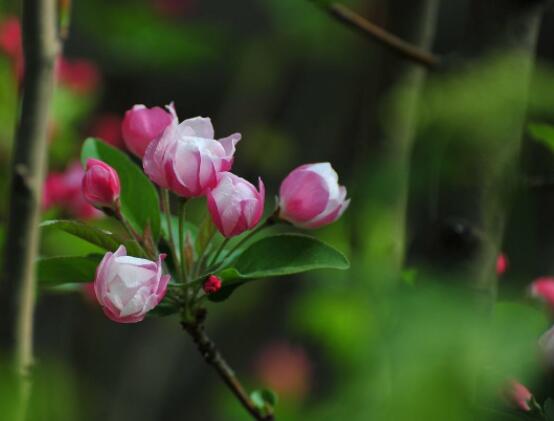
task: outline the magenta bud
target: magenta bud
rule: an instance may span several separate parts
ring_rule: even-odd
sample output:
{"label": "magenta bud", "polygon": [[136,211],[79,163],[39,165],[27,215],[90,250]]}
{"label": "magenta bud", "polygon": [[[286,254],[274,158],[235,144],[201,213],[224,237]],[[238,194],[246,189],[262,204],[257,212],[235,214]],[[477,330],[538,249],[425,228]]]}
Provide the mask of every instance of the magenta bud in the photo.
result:
{"label": "magenta bud", "polygon": [[214,275],[210,275],[204,282],[203,285],[203,289],[206,294],[213,294],[220,290],[222,283],[221,279]]}
{"label": "magenta bud", "polygon": [[143,157],[148,146],[153,141],[159,139],[167,127],[171,124],[173,117],[170,113],[159,107],[148,108],[143,105],[136,105],[126,112],[122,125],[122,135],[127,148],[135,155],[141,158]]}
{"label": "magenta bud", "polygon": [[93,159],[88,159],[87,166],[82,182],[82,188],[85,199],[94,206],[101,208],[106,207],[114,208],[119,200],[120,194],[120,182],[117,172],[109,165],[99,160]]}
{"label": "magenta bud", "polygon": [[165,295],[170,277],[169,275],[162,275],[162,261],[166,256],[161,254],[156,262],[141,258],[128,256],[124,246],[120,246],[115,253],[107,252],[97,269],[94,284],[94,289],[96,297],[107,317],[113,321],[120,323],[135,323],[144,319],[146,313],[158,305]]}
{"label": "magenta bud", "polygon": [[240,234],[255,227],[259,222],[264,210],[265,190],[263,182],[259,179],[259,186],[258,190],[248,181],[229,172],[223,172],[219,174],[219,181],[217,185],[214,189],[208,191],[207,196],[208,209],[212,217],[214,223],[222,235],[226,237],[232,237]]}
{"label": "magenta bud", "polygon": [[345,187],[338,184],[338,176],[329,163],[304,164],[292,171],[283,181],[280,187],[279,202],[279,217],[301,228],[315,229],[336,221],[348,207],[350,200],[345,198],[347,193]]}

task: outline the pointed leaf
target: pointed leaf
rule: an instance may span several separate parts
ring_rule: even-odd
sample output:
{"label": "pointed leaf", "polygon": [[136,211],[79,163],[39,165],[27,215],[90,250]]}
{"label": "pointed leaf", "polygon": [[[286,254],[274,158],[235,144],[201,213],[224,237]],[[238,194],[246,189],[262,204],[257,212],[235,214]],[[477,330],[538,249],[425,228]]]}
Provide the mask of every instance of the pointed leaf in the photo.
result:
{"label": "pointed leaf", "polygon": [[37,271],[39,284],[42,288],[71,283],[85,283],[92,282],[95,277],[96,269],[102,259],[103,255],[91,255],[87,256],[65,256],[42,258],[38,260],[38,266]]}
{"label": "pointed leaf", "polygon": [[346,257],[339,251],[315,238],[299,234],[279,234],[263,238],[247,247],[229,267],[216,273],[223,281],[222,287],[217,293],[209,295],[208,299],[213,302],[223,301],[229,297],[239,285],[249,281],[271,277],[290,275],[318,269],[337,269],[344,270],[349,268],[349,263]]}
{"label": "pointed leaf", "polygon": [[230,268],[221,272],[222,279],[229,281],[236,279],[244,280],[289,275],[319,269],[337,269],[344,270],[349,268],[349,263],[345,256],[339,251],[317,239],[309,236],[298,234],[280,234],[266,237],[250,245],[235,261]]}

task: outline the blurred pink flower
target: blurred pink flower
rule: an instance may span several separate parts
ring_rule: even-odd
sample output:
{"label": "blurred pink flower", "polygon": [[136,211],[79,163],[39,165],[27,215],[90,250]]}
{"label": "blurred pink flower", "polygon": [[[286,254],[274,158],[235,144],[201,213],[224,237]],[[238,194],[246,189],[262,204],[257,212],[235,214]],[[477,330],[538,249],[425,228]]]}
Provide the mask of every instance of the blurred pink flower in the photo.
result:
{"label": "blurred pink flower", "polygon": [[124,149],[125,147],[121,132],[122,119],[117,114],[111,113],[105,113],[94,119],[90,127],[89,132],[90,136],[98,138],[117,148]]}
{"label": "blurred pink flower", "polygon": [[496,272],[498,277],[502,276],[506,271],[508,267],[508,260],[505,254],[501,253],[497,258],[496,265]]}
{"label": "blurred pink flower", "polygon": [[14,17],[9,17],[1,22],[0,23],[0,51],[10,58],[14,73],[18,81],[23,80],[24,62],[22,41],[21,26],[18,18]]}
{"label": "blurred pink flower", "polygon": [[532,297],[540,299],[546,303],[550,310],[554,312],[554,277],[541,277],[532,282],[530,289],[530,293]]}
{"label": "blurred pink flower", "polygon": [[511,404],[516,407],[523,411],[527,412],[531,411],[530,402],[532,395],[530,391],[522,384],[513,379],[509,381],[505,393],[506,397]]}
{"label": "blurred pink flower", "polygon": [[58,60],[56,70],[58,79],[60,83],[69,89],[79,94],[85,94],[90,93],[96,89],[100,83],[101,78],[100,73],[97,67],[92,61],[84,59],[69,59],[62,57]]}
{"label": "blurred pink flower", "polygon": [[311,386],[312,367],[308,356],[304,349],[300,347],[293,346],[285,342],[276,342],[270,344],[265,347],[258,356],[255,363],[255,372],[260,381],[266,386],[275,391],[284,398],[295,400],[302,400],[308,393]]}

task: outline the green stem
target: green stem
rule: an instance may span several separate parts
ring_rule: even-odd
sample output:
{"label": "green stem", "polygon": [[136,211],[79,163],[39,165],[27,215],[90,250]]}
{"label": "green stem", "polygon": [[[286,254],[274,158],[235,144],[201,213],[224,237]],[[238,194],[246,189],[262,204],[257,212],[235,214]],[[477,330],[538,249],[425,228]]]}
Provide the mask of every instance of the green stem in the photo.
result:
{"label": "green stem", "polygon": [[194,268],[193,273],[192,273],[194,277],[197,277],[200,270],[205,261],[208,256],[208,250],[210,249],[211,243],[214,237],[216,232],[214,230],[208,239],[205,247],[200,256],[195,264]]}
{"label": "green stem", "polygon": [[180,212],[179,217],[179,238],[181,261],[181,270],[183,278],[187,278],[188,274],[188,269],[187,264],[185,242],[185,230],[184,225],[186,218],[186,206],[188,202],[186,198],[182,200]]}
{"label": "green stem", "polygon": [[175,271],[180,282],[184,282],[184,280],[176,248],[175,238],[174,237],[172,227],[172,217],[170,209],[170,201],[169,190],[165,189],[162,189],[162,200],[161,202],[162,210],[166,216],[168,227],[169,239],[168,239],[170,250],[172,257],[174,263]]}
{"label": "green stem", "polygon": [[214,254],[209,261],[208,265],[207,266],[209,267],[216,263],[218,258],[222,252],[229,241],[229,238],[225,238],[220,244],[218,248]]}
{"label": "green stem", "polygon": [[[232,247],[226,254],[221,261],[222,264],[238,249],[253,237],[264,229],[274,225],[275,221],[272,215],[263,222],[258,225],[257,227],[245,236]],[[212,259],[209,266],[217,264],[217,257]]]}
{"label": "green stem", "polygon": [[115,209],[114,214],[116,218],[123,226],[131,238],[135,240],[144,254],[146,256],[150,258],[155,260],[156,258],[153,253],[148,251],[144,245],[141,237],[133,228],[127,220],[121,213],[119,208]]}

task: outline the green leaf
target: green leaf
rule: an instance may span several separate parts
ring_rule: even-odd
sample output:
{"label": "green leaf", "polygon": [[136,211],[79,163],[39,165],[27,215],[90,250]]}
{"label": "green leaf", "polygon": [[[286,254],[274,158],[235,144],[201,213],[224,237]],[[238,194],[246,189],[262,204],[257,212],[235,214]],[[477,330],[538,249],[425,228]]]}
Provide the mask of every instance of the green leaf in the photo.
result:
{"label": "green leaf", "polygon": [[528,128],[529,132],[534,139],[540,143],[541,143],[547,147],[552,151],[554,151],[554,126],[549,125],[545,124],[529,124]]}
{"label": "green leaf", "polygon": [[133,239],[123,240],[109,231],[105,230],[73,220],[48,220],[41,223],[41,228],[54,228],[63,231],[97,246],[105,250],[115,252],[121,244],[125,245],[128,254],[137,257],[145,257],[140,245]]}
{"label": "green leaf", "polygon": [[222,287],[217,293],[208,295],[208,299],[213,302],[221,302],[228,298],[237,287],[246,282],[258,279],[295,274],[318,269],[336,269],[345,270],[349,268],[349,262],[343,254],[334,248],[312,237],[299,234],[279,234],[266,237],[252,244],[232,263],[231,267],[221,270],[217,274],[223,281]]}
{"label": "green leaf", "polygon": [[111,251],[115,251],[123,242],[119,239],[111,232],[94,227],[75,220],[47,220],[40,224],[41,228],[53,228],[61,230],[82,239],[103,249]]}
{"label": "green leaf", "polygon": [[137,231],[142,234],[149,224],[155,241],[159,238],[160,230],[160,218],[159,199],[158,194],[155,188],[140,168],[131,161],[127,155],[97,139],[90,138],[85,141],[82,148],[81,159],[84,166],[88,158],[93,158],[101,160],[113,167],[117,172],[119,176],[121,184],[121,211],[123,215],[133,227]]}
{"label": "green leaf", "polygon": [[258,389],[251,392],[250,397],[253,402],[257,408],[264,410],[264,409],[268,409],[272,410],[278,402],[278,397],[276,393],[268,389]]}
{"label": "green leaf", "polygon": [[38,259],[38,279],[40,287],[51,287],[64,284],[73,283],[86,283],[94,281],[96,270],[103,256],[99,255],[91,255],[87,256],[65,256],[44,258]]}
{"label": "green leaf", "polygon": [[349,262],[341,252],[313,237],[299,234],[280,234],[264,238],[252,244],[236,259],[231,268],[226,269],[219,273],[223,280],[228,284],[236,280],[246,280],[288,275],[319,269],[337,269],[344,270],[349,268]]}

